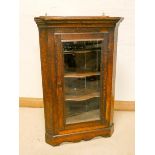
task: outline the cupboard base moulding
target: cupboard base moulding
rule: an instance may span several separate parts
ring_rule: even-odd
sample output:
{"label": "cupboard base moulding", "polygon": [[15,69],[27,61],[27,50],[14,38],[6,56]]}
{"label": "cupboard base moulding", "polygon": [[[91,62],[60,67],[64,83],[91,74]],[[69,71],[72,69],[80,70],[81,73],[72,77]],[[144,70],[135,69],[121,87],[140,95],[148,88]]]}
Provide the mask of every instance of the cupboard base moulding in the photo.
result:
{"label": "cupboard base moulding", "polygon": [[46,131],[45,138],[47,143],[52,145],[55,146],[59,145],[64,142],[78,142],[82,140],[85,140],[86,141],[94,138],[98,136],[106,137],[110,137],[112,134],[114,130],[114,126],[112,123],[112,126],[105,128],[97,129],[92,131],[78,132],[70,134],[60,135],[52,136],[50,133],[49,135]]}

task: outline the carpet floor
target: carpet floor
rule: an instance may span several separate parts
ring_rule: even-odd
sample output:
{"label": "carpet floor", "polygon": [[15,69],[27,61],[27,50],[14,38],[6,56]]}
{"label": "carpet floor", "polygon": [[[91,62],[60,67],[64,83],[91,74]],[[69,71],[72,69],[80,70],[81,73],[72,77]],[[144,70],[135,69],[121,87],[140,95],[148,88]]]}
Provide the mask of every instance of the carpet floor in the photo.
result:
{"label": "carpet floor", "polygon": [[113,136],[109,138],[97,137],[88,141],[83,141],[76,143],[71,143],[67,142],[63,143],[59,146],[54,147],[46,143],[45,142],[44,134],[45,130],[44,123],[44,113],[43,108],[20,108],[19,112],[20,118],[20,130],[19,128],[20,134],[20,155],[134,155],[135,144],[134,139],[135,125],[134,112],[120,111],[115,111],[114,116],[114,131]]}

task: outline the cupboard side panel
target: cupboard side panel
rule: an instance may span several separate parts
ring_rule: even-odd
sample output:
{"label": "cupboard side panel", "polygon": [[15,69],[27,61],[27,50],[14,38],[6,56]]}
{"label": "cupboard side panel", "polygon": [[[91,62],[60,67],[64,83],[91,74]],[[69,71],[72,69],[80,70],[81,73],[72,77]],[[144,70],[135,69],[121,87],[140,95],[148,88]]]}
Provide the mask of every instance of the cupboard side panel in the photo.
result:
{"label": "cupboard side panel", "polygon": [[49,70],[54,67],[50,67],[52,60],[52,55],[50,54],[48,38],[48,29],[41,29],[40,27],[39,32],[40,50],[41,65],[42,77],[43,96],[44,106],[44,110],[45,124],[45,128],[46,132],[51,133],[49,134],[54,134],[54,115],[53,110],[54,112],[53,106],[54,108],[53,104],[55,101],[53,97],[52,96],[53,91],[52,93],[51,89],[52,87],[51,76],[52,70]]}
{"label": "cupboard side panel", "polygon": [[109,37],[108,52],[109,50],[108,55],[108,60],[107,69],[108,67],[107,76],[107,99],[106,97],[107,101],[106,100],[107,104],[107,109],[106,114],[109,126],[111,126],[113,124],[113,120],[114,106],[114,99],[113,92],[114,80],[113,82],[115,75],[114,76],[115,72],[115,68],[112,67],[115,67],[114,60],[113,62],[114,58],[114,53],[115,55],[114,46],[114,29],[109,29]]}
{"label": "cupboard side panel", "polygon": [[111,115],[111,119],[110,121],[112,124],[113,120],[114,106],[115,92],[115,86],[116,72],[116,67],[117,53],[117,42],[118,30],[118,26],[117,23],[115,29],[112,29],[111,32],[111,38],[110,36],[111,42],[114,44],[111,44],[111,49],[113,49],[113,57],[112,61],[113,59],[112,66],[112,92],[111,101],[112,99],[111,103],[112,101],[111,110],[112,108],[111,112],[112,110]]}
{"label": "cupboard side panel", "polygon": [[57,69],[56,65],[57,67],[56,54],[56,48],[54,42],[55,41],[54,34],[54,29],[48,29],[48,49],[47,58],[48,64],[49,78],[49,82],[48,80],[49,85],[51,101],[50,107],[51,109],[50,117],[51,116],[50,122],[51,120],[50,124],[53,130],[53,134],[56,135],[58,132],[58,103],[57,86]]}
{"label": "cupboard side panel", "polygon": [[55,45],[56,55],[56,65],[57,77],[56,75],[57,80],[56,84],[57,86],[56,90],[57,96],[58,97],[57,100],[57,116],[58,130],[63,130],[65,127],[65,109],[64,111],[65,107],[64,94],[64,68],[63,57],[62,46],[61,39],[61,35],[54,34]]}
{"label": "cupboard side panel", "polygon": [[39,35],[40,47],[40,51],[41,65],[42,81],[43,94],[44,108],[45,124],[46,133],[47,132],[53,129],[51,129],[49,121],[48,122],[50,115],[50,99],[48,85],[48,71],[47,54],[47,45],[48,39],[47,34],[47,30],[43,29],[39,29]]}

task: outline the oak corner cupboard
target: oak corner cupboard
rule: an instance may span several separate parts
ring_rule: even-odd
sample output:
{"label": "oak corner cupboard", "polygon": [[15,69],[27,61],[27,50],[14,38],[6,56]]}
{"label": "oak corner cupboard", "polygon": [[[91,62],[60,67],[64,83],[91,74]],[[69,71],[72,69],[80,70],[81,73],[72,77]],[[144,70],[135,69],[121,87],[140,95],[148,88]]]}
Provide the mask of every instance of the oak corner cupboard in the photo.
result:
{"label": "oak corner cupboard", "polygon": [[67,16],[63,17],[59,16],[42,16],[34,18],[39,30],[40,51],[41,59],[42,79],[45,119],[45,126],[46,132],[45,136],[46,142],[52,145],[58,145],[64,142],[77,142],[81,140],[88,140],[98,136],[108,137],[111,136],[114,130],[113,118],[114,102],[115,67],[116,65],[116,51],[117,29],[121,19],[120,17],[96,16]]}

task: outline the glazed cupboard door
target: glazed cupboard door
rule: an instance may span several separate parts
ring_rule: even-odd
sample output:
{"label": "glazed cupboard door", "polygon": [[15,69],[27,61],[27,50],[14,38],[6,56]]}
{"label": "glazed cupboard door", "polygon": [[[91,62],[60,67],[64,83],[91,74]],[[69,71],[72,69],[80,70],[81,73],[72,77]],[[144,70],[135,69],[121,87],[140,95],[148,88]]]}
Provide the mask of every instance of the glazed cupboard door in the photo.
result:
{"label": "glazed cupboard door", "polygon": [[81,128],[88,127],[91,129],[92,126],[106,126],[106,87],[105,82],[106,84],[107,62],[108,40],[108,33],[62,33],[60,34],[58,33],[54,35],[55,37],[55,42],[57,70],[57,85],[58,107],[58,123],[59,131],[62,131]]}

